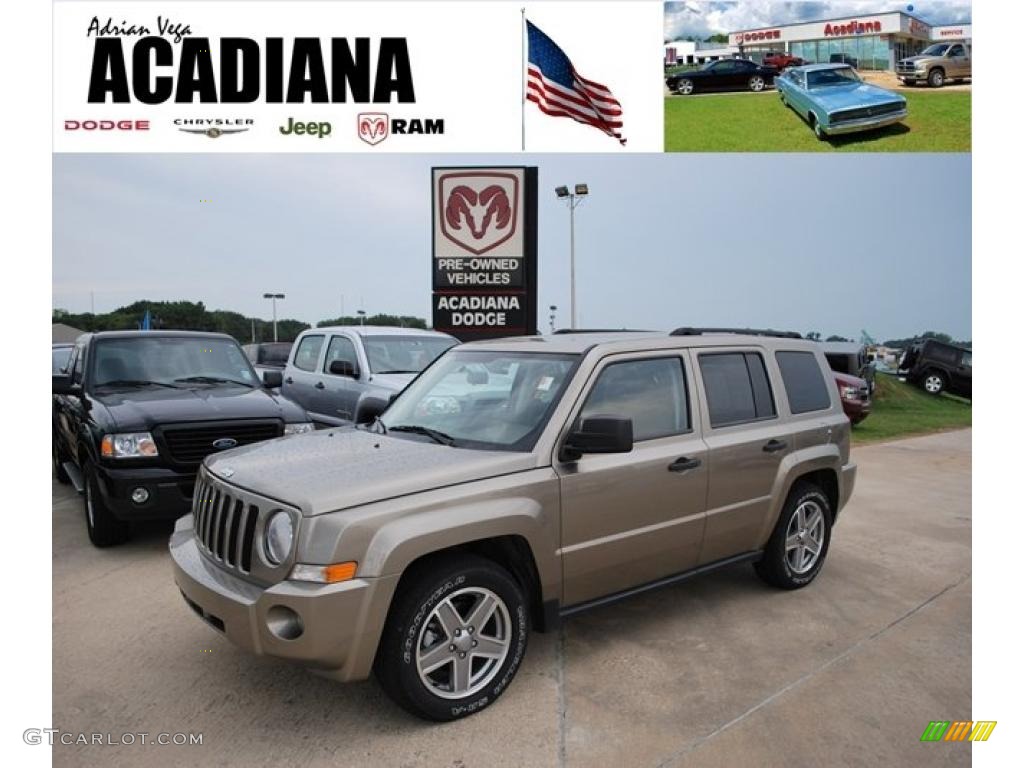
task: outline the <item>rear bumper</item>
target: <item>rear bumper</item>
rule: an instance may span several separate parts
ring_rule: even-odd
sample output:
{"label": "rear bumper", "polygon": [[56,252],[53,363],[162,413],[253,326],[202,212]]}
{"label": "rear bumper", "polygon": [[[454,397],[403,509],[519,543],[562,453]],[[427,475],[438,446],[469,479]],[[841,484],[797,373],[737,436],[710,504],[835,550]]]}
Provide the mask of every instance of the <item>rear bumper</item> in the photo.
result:
{"label": "rear bumper", "polygon": [[[399,576],[353,580],[331,585],[286,581],[267,587],[251,583],[216,565],[199,552],[192,530],[192,519],[189,515],[178,522],[169,544],[175,581],[190,608],[234,644],[252,653],[292,660],[328,677],[342,681],[365,679],[369,675],[389,604]],[[293,622],[290,631],[282,632],[279,619],[290,610],[298,617],[299,634],[295,634]]]}
{"label": "rear bumper", "polygon": [[[189,512],[191,505],[196,472],[180,472],[162,467],[113,468],[104,466],[95,466],[100,493],[106,505],[117,518],[125,521],[142,520],[173,520]],[[142,487],[149,492],[148,500],[140,504],[131,501],[132,490]]]}
{"label": "rear bumper", "polygon": [[875,129],[891,125],[903,121],[907,116],[907,109],[879,116],[845,121],[821,127],[827,135],[839,135]]}

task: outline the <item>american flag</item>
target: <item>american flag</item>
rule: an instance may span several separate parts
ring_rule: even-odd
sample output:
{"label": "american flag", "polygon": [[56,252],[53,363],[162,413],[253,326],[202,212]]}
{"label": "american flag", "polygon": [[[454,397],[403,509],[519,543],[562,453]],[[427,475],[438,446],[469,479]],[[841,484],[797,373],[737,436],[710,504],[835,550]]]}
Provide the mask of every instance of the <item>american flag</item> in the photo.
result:
{"label": "american flag", "polygon": [[537,104],[540,110],[548,115],[568,117],[579,122],[594,126],[625,145],[626,140],[622,135],[622,110],[621,105],[606,86],[584,78],[578,74],[568,57],[557,44],[531,22],[527,21],[528,40],[527,99]]}

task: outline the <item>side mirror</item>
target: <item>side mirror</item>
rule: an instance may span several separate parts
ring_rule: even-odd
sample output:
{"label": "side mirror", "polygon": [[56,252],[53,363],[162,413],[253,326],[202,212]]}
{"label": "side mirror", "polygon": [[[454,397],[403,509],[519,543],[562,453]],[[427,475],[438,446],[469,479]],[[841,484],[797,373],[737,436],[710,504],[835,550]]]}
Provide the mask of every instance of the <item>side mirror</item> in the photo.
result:
{"label": "side mirror", "polygon": [[264,387],[269,389],[280,388],[283,383],[283,372],[274,370],[276,371],[263,371],[262,378]]}
{"label": "side mirror", "polygon": [[372,422],[386,411],[391,401],[376,397],[367,397],[360,402],[356,417],[356,424],[368,424]]}
{"label": "side mirror", "polygon": [[354,365],[349,361],[345,360],[335,360],[330,363],[329,368],[329,373],[336,375],[354,378],[358,378],[358,371]]}
{"label": "side mirror", "polygon": [[80,385],[72,382],[70,374],[53,374],[52,379],[52,393],[56,395],[81,395],[82,390]]}
{"label": "side mirror", "polygon": [[590,453],[594,454],[627,453],[633,450],[633,426],[631,418],[614,416],[596,416],[584,420],[578,429],[569,433],[560,453],[560,461],[577,461],[582,455]]}

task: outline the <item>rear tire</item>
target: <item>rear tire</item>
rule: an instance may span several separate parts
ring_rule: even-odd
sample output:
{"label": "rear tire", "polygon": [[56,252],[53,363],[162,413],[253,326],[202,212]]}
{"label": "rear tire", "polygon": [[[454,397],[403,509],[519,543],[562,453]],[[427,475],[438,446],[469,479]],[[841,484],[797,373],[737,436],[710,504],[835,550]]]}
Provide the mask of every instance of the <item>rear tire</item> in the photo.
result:
{"label": "rear tire", "polygon": [[130,528],[129,524],[115,517],[103,499],[94,467],[88,463],[84,466],[83,477],[85,488],[83,496],[88,535],[92,544],[99,548],[113,546],[126,542],[130,536]]}
{"label": "rear tire", "polygon": [[407,573],[390,610],[373,668],[385,692],[402,707],[416,716],[433,721],[451,721],[479,711],[493,703],[511,683],[525,654],[529,629],[529,612],[523,589],[509,573],[488,559],[462,553],[451,557],[426,561]]}
{"label": "rear tire", "polygon": [[790,492],[761,560],[754,564],[755,573],[765,582],[780,589],[792,590],[802,588],[813,581],[823,566],[829,547],[834,513],[827,497],[816,485],[799,481]]}
{"label": "rear tire", "polygon": [[753,75],[748,82],[748,86],[752,92],[762,92],[766,86],[764,78],[759,75]]}

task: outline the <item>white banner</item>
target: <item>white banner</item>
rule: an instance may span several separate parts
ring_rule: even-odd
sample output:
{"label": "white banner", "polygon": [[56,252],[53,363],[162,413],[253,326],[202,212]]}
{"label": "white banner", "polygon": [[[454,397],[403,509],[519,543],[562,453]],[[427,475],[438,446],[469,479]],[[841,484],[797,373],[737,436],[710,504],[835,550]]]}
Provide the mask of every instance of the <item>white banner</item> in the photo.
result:
{"label": "white banner", "polygon": [[661,3],[653,2],[541,2],[526,5],[526,17],[561,47],[581,76],[605,84],[622,104],[626,148],[593,126],[542,114],[535,105],[522,103],[524,40],[520,2],[262,2],[243,5],[231,2],[55,2],[54,10],[54,150],[58,152],[517,152],[524,144],[527,151],[591,152],[662,151]]}

